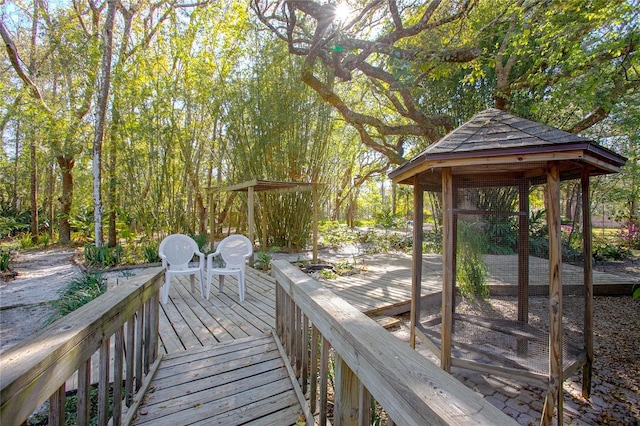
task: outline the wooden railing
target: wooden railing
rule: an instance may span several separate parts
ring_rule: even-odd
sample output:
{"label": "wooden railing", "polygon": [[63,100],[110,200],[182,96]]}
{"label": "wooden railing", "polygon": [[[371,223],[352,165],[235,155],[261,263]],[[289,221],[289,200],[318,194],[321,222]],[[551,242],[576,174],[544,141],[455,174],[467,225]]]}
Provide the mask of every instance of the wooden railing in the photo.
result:
{"label": "wooden railing", "polygon": [[[129,422],[148,382],[144,378],[151,377],[161,358],[158,353],[158,312],[159,290],[164,281],[163,268],[154,268],[136,276],[45,328],[36,334],[4,352],[0,357],[0,422],[3,426],[20,425],[49,398],[49,425],[63,425],[65,421],[65,409],[66,381],[77,373],[77,425],[89,425],[91,411],[90,392],[92,383],[98,383],[98,398],[97,415],[99,425],[118,425]],[[98,377],[92,379],[92,356],[99,351]],[[113,392],[110,399],[110,387]]]}
{"label": "wooden railing", "polygon": [[[371,424],[371,397],[381,406],[388,416],[388,424],[411,425],[516,425],[515,421],[444,371],[388,332],[371,319],[286,261],[279,260],[272,263],[272,272],[276,279],[276,331],[303,390],[309,399],[311,412],[315,415],[320,425],[326,425],[330,414],[328,410],[328,383],[331,375],[334,395],[332,423],[339,426]],[[330,350],[334,359],[332,376],[329,363]]]}

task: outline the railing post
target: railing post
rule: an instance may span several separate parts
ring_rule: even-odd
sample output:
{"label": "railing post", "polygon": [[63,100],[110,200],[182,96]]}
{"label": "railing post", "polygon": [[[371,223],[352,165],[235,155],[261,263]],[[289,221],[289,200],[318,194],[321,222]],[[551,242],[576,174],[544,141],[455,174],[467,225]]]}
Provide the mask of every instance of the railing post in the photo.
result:
{"label": "railing post", "polygon": [[315,326],[312,326],[311,343],[310,347],[311,349],[311,366],[310,364],[311,372],[310,395],[310,408],[312,413],[316,413],[317,403],[317,395],[318,373],[318,363],[319,341],[319,332]]}
{"label": "railing post", "polygon": [[76,419],[78,426],[88,426],[90,419],[90,410],[91,404],[90,400],[91,378],[91,373],[92,361],[90,357],[78,371],[77,409]]}
{"label": "railing post", "polygon": [[113,401],[112,410],[113,426],[118,426],[121,424],[122,414],[122,388],[124,360],[123,358],[124,354],[124,324],[116,332],[114,336],[114,360]]}
{"label": "railing post", "polygon": [[371,425],[371,405],[372,399],[370,394],[367,388],[360,382],[359,389],[359,420],[358,422],[359,426],[367,426]]}
{"label": "railing post", "polygon": [[336,353],[335,358],[335,374],[334,378],[336,389],[335,388],[334,423],[335,426],[358,426],[359,414],[359,399],[360,381],[340,356]]}
{"label": "railing post", "polygon": [[327,411],[328,395],[327,391],[328,371],[328,358],[330,346],[329,342],[322,335],[322,341],[320,359],[321,357],[320,366],[320,415],[319,417],[321,426],[327,425]]}
{"label": "railing post", "polygon": [[54,394],[52,394],[49,400],[49,426],[64,426],[65,422],[65,410],[66,392],[65,394],[66,387],[64,383]]}
{"label": "railing post", "polygon": [[135,374],[136,386],[135,385],[136,392],[142,386],[143,378],[143,339],[144,341],[143,330],[144,304],[142,305],[136,314],[136,331],[135,354]]}
{"label": "railing post", "polygon": [[110,376],[109,372],[110,360],[110,337],[105,337],[100,348],[99,365],[98,399],[98,425],[106,425],[108,420],[109,396],[109,390]]}
{"label": "railing post", "polygon": [[135,314],[127,321],[126,330],[126,343],[125,347],[126,355],[126,368],[125,391],[125,402],[127,407],[130,407],[133,398],[134,390],[134,374],[135,366],[134,362],[135,358]]}

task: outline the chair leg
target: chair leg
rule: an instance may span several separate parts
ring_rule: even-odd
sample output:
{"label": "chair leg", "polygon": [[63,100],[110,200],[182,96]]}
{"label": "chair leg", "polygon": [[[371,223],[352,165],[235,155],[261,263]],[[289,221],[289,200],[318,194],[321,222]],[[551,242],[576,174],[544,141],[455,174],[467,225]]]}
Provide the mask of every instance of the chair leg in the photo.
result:
{"label": "chair leg", "polygon": [[161,290],[162,296],[162,301],[164,305],[168,302],[168,298],[170,283],[171,277],[166,275],[165,278],[165,283],[162,288]]}
{"label": "chair leg", "polygon": [[225,275],[219,275],[219,290],[222,294],[223,290],[224,280]]}
{"label": "chair leg", "polygon": [[192,294],[195,290],[195,282],[194,284],[195,277],[192,273],[190,276],[191,293],[192,291]]}
{"label": "chair leg", "polygon": [[245,297],[245,277],[243,272],[239,270],[238,276],[239,296],[240,303],[241,302],[243,302]]}
{"label": "chair leg", "polygon": [[199,282],[201,294],[202,297],[205,298],[204,289],[204,284],[203,273],[201,269],[199,272]]}
{"label": "chair leg", "polygon": [[209,300],[210,296],[211,283],[212,275],[210,270],[208,268],[207,272],[206,291],[206,299]]}

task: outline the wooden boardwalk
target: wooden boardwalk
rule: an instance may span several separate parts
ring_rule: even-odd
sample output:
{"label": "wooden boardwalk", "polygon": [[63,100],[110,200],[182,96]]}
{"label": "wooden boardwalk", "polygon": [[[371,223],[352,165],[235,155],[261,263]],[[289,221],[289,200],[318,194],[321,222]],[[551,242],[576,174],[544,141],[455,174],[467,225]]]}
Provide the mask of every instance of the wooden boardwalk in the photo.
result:
{"label": "wooden boardwalk", "polygon": [[209,300],[202,298],[196,282],[196,292],[191,291],[188,277],[178,277],[173,280],[167,305],[161,305],[159,331],[161,346],[166,354],[172,354],[180,351],[232,341],[250,336],[259,336],[271,331],[275,325],[275,280],[268,274],[248,268],[246,282],[246,297],[243,303],[239,302],[236,277],[225,277],[224,293],[218,292],[217,280],[213,282]]}
{"label": "wooden boardwalk", "polygon": [[295,425],[298,420],[304,419],[299,399],[282,356],[272,335],[263,335],[258,337],[247,337],[222,344],[201,347],[175,353],[164,357],[132,424],[137,425],[182,425],[186,424],[215,425],[259,424],[268,425]]}

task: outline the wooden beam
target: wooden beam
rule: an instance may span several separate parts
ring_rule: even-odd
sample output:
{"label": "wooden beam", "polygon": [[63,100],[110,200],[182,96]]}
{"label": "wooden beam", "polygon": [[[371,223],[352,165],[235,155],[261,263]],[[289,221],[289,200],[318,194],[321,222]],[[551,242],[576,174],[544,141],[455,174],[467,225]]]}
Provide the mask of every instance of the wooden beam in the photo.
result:
{"label": "wooden beam", "polygon": [[454,232],[453,197],[453,181],[452,172],[450,168],[443,169],[442,178],[443,204],[443,272],[442,305],[442,334],[440,359],[441,363],[441,368],[450,373],[451,363],[452,315],[454,280],[455,275],[454,264]]}
{"label": "wooden beam", "polygon": [[359,379],[337,353],[335,356],[335,374],[336,390],[334,412],[334,424],[337,426],[358,426],[359,420],[359,402],[360,388],[361,384]]}
{"label": "wooden beam", "polygon": [[582,381],[582,394],[584,398],[589,398],[590,394],[592,377],[592,365],[594,356],[593,345],[593,284],[592,261],[592,228],[590,204],[590,168],[587,164],[583,169],[582,180],[582,190],[583,242],[584,251],[583,255],[584,259],[584,324],[584,348],[587,355],[587,359],[583,368]]}
{"label": "wooden beam", "polygon": [[248,238],[253,246],[254,245],[255,217],[255,206],[254,187],[250,186],[248,189],[248,197],[247,201],[248,209]]}
{"label": "wooden beam", "polygon": [[547,219],[549,239],[549,382],[542,414],[541,425],[551,425],[553,421],[554,408],[557,408],[557,425],[561,426],[563,421],[562,408],[562,383],[563,379],[562,344],[562,279],[561,275],[562,263],[561,229],[560,210],[560,181],[559,170],[557,162],[550,162],[547,177]]}
{"label": "wooden beam", "polygon": [[413,224],[413,245],[412,268],[412,289],[410,319],[410,346],[415,349],[416,341],[416,336],[415,331],[416,325],[420,323],[421,299],[422,263],[422,243],[423,239],[424,205],[424,192],[422,187],[418,181],[418,176],[414,177],[413,194],[414,223]]}

